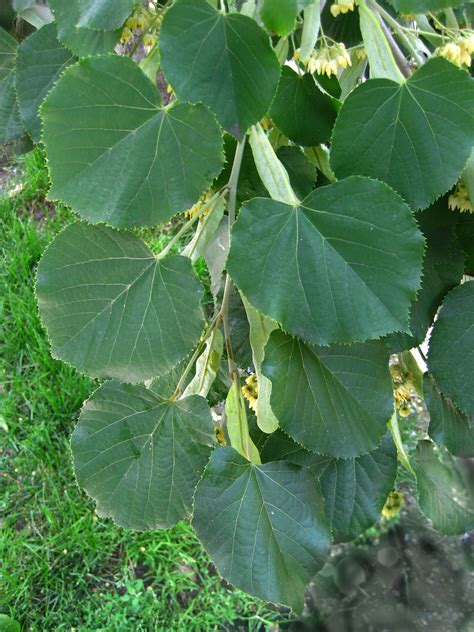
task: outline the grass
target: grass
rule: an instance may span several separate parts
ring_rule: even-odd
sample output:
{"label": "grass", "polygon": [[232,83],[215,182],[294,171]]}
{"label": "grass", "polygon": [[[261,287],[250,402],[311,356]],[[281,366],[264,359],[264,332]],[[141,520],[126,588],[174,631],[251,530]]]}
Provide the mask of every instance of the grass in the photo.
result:
{"label": "grass", "polygon": [[[3,516],[0,537],[0,557],[2,564],[0,611],[18,620],[26,631],[148,631],[271,630],[282,617],[281,613],[227,585],[219,578],[189,525],[182,523],[167,532],[136,533],[118,528],[109,520],[97,519],[92,501],[81,492],[76,484],[71,464],[69,438],[83,400],[88,397],[94,387],[94,382],[50,357],[48,344],[40,324],[33,290],[35,269],[43,250],[57,232],[74,217],[65,207],[54,208],[43,200],[49,184],[42,154],[36,150],[22,159],[19,170],[19,185],[15,196],[0,198],[0,237],[4,266],[1,279],[3,356],[0,429],[0,510]],[[165,233],[156,239],[169,239]]]}

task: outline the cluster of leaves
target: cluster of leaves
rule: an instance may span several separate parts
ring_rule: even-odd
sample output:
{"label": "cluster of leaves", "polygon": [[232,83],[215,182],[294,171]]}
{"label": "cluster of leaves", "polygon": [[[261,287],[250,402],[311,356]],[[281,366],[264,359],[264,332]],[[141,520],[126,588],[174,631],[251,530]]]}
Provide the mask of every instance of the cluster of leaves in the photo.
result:
{"label": "cluster of leaves", "polygon": [[[474,217],[453,211],[451,201],[462,188],[465,207],[474,194],[474,84],[468,72],[434,52],[454,38],[470,41],[469,10],[454,0],[395,0],[387,7],[370,0],[342,4],[331,11],[318,0],[221,2],[185,0],[148,5],[156,40],[139,65],[135,59],[141,35],[128,55],[118,42],[136,7],[136,0],[48,0],[49,7],[29,0],[14,0],[16,11],[38,29],[20,43],[6,31],[0,31],[0,141],[13,144],[26,135],[46,148],[52,184],[49,196],[71,206],[82,218],[62,232],[44,254],[37,275],[37,299],[54,356],[104,383],[85,404],[71,441],[78,483],[96,500],[98,512],[133,530],[166,528],[188,516],[223,577],[248,592],[301,611],[305,584],[322,568],[332,543],[355,538],[376,521],[393,486],[399,458],[417,481],[420,506],[438,530],[456,535],[474,527],[474,512],[463,462],[474,455],[474,373],[470,371],[474,349]],[[429,437],[421,437],[414,458],[408,457],[401,442],[391,376],[389,365],[391,352],[426,402],[430,415]],[[176,237],[158,256],[130,229],[160,224],[191,208]],[[192,266],[200,256],[208,266],[213,303],[203,308],[204,289]],[[426,371],[423,376],[410,350],[420,345],[432,327]],[[155,81],[160,70],[175,97],[165,107]],[[179,255],[174,248],[189,233],[189,242]],[[209,407],[225,399],[222,416]]]}

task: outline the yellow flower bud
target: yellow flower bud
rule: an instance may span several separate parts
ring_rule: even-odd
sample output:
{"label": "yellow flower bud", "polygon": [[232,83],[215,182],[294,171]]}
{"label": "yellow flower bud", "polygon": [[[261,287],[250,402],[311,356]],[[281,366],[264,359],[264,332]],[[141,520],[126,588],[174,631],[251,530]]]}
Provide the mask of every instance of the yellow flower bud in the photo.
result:
{"label": "yellow flower bud", "polygon": [[450,42],[440,49],[439,50],[439,55],[440,55],[453,63],[457,65],[461,65],[461,47],[453,42]]}
{"label": "yellow flower bud", "polygon": [[127,27],[123,29],[123,30],[120,37],[120,43],[125,44],[132,40],[133,36],[133,35],[132,31],[128,28]]}
{"label": "yellow flower bud", "polygon": [[405,501],[403,494],[397,491],[392,491],[389,495],[382,510],[382,515],[387,519],[391,518],[398,514]]}
{"label": "yellow flower bud", "polygon": [[143,41],[145,48],[150,49],[150,50],[155,46],[156,42],[156,36],[152,34],[148,33],[144,37]]}
{"label": "yellow flower bud", "polygon": [[144,15],[142,14],[141,14],[136,17],[137,30],[138,29],[145,29],[147,25],[147,21]]}

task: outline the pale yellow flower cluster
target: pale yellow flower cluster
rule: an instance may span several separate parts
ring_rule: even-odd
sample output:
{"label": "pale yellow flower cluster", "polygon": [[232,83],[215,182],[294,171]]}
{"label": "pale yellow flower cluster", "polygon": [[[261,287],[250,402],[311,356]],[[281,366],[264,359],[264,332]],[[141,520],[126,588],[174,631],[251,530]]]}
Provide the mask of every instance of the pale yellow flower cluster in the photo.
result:
{"label": "pale yellow flower cluster", "polygon": [[307,68],[310,73],[325,74],[329,77],[332,75],[337,75],[340,68],[344,69],[352,65],[351,58],[343,43],[336,43],[328,47],[322,47],[313,51],[307,64]]}
{"label": "pale yellow flower cluster", "polygon": [[242,393],[245,398],[248,402],[250,408],[255,412],[257,412],[257,407],[258,389],[257,378],[255,374],[252,374],[246,379],[245,384],[242,388]]}
{"label": "pale yellow flower cluster", "polygon": [[449,196],[448,201],[448,205],[451,210],[458,210],[462,212],[474,212],[474,207],[469,197],[469,192],[467,188],[463,182],[459,182],[453,194]]}
{"label": "pale yellow flower cluster", "polygon": [[458,66],[465,66],[470,67],[471,63],[471,56],[474,51],[474,33],[472,33],[467,36],[462,36],[455,41],[450,42],[441,47],[440,47],[435,50],[435,54],[443,57]]}
{"label": "pale yellow flower cluster", "polygon": [[395,404],[398,414],[402,417],[406,417],[410,415],[411,411],[410,403],[411,401],[411,395],[409,389],[404,385],[402,385],[397,387],[394,392]]}
{"label": "pale yellow flower cluster", "polygon": [[340,14],[344,14],[350,11],[354,11],[354,4],[355,6],[354,0],[336,0],[330,7],[331,14],[336,17]]}
{"label": "pale yellow flower cluster", "polygon": [[[143,32],[149,30],[152,26],[155,27],[160,20],[156,18],[156,0],[148,3],[148,9],[143,6],[138,7],[126,22],[121,34],[120,41],[123,45],[129,42],[134,38],[134,32],[139,31]],[[143,41],[145,49],[147,53],[156,45],[156,38],[155,34],[150,32],[144,35]]]}
{"label": "pale yellow flower cluster", "polygon": [[389,495],[382,510],[382,514],[386,519],[390,519],[399,513],[405,501],[402,493],[397,491],[392,491]]}
{"label": "pale yellow flower cluster", "polygon": [[[210,191],[202,196],[191,208],[185,211],[185,217],[189,218],[193,217],[199,213],[204,205],[211,200],[214,194]],[[203,213],[203,216],[208,215],[210,208]]]}

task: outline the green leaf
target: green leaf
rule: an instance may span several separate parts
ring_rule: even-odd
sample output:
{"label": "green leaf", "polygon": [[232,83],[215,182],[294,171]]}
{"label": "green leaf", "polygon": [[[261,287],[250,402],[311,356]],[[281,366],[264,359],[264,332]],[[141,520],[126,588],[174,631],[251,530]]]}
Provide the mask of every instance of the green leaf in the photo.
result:
{"label": "green leaf", "polygon": [[305,585],[322,566],[329,552],[330,532],[324,513],[324,502],[316,480],[310,471],[293,464],[278,462],[256,465],[250,464],[230,447],[215,450],[195,493],[193,526],[223,577],[238,587],[268,601],[289,605],[296,612],[302,612]]}
{"label": "green leaf", "polygon": [[269,378],[272,384],[271,406],[283,430],[304,447],[316,453],[339,457],[354,457],[368,452],[376,447],[385,433],[393,407],[392,385],[388,367],[389,355],[385,345],[378,341],[348,346],[338,345],[319,347],[309,345],[280,331],[271,333],[261,371]]}
{"label": "green leaf", "polygon": [[453,400],[454,404],[470,416],[474,415],[474,372],[472,368],[472,359],[474,352],[474,327],[473,323],[474,307],[474,281],[469,281],[459,286],[450,292],[444,301],[433,329],[430,339],[428,359],[428,367],[442,393]]}
{"label": "green leaf", "polygon": [[135,382],[148,379],[165,372],[189,353],[198,340],[204,325],[200,301],[204,291],[193,270],[189,259],[179,256],[171,256],[158,260],[141,240],[129,233],[115,231],[104,226],[91,226],[84,223],[76,223],[66,228],[46,251],[38,267],[37,294],[41,315],[51,340],[53,356],[66,361],[92,377],[106,378],[111,377],[126,382]]}
{"label": "green leaf", "polygon": [[260,463],[260,457],[258,451],[251,438],[249,432],[247,416],[244,399],[238,383],[234,381],[228,393],[225,404],[226,426],[231,445],[239,454],[252,463]]}
{"label": "green leaf", "polygon": [[[166,372],[155,378],[145,385],[159,398],[163,400],[171,400],[175,394],[177,385],[185,369],[190,358],[188,357],[179,362]],[[188,384],[191,378],[188,374],[188,378],[185,380],[184,387]]]}
{"label": "green leaf", "polygon": [[285,460],[309,468],[318,479],[325,501],[326,516],[331,525],[334,541],[340,542],[353,540],[380,519],[380,514],[389,493],[393,488],[397,470],[397,453],[390,433],[386,432],[379,447],[365,455],[356,458],[340,459],[318,455],[303,448],[288,437],[280,429],[270,435],[261,435],[261,440],[257,443],[263,463],[276,460]]}
{"label": "green leaf", "polygon": [[263,0],[263,4],[260,12],[260,16],[264,24],[269,31],[281,36],[287,35],[295,29],[296,23],[296,18],[299,12],[297,0]]}
{"label": "green leaf", "polygon": [[131,59],[117,56],[100,56],[83,60],[66,71],[46,100],[42,110],[44,137],[52,179],[51,199],[61,199],[91,221],[108,223],[116,227],[159,224],[166,221],[175,214],[192,206],[222,168],[223,161],[221,132],[213,116],[203,105],[177,104],[170,108],[160,108],[160,93]]}
{"label": "green leaf", "polygon": [[191,513],[193,493],[210,455],[214,440],[213,424],[209,407],[203,398],[195,396],[173,402],[161,400],[145,387],[121,384],[113,381],[102,385],[85,404],[72,437],[72,446],[75,470],[78,482],[97,503],[97,513],[110,517],[120,526],[138,530],[168,528]]}
{"label": "green leaf", "polygon": [[0,628],[1,632],[21,632],[21,625],[15,620],[8,616],[4,614],[0,614]]}
{"label": "green leaf", "polygon": [[280,67],[267,35],[251,18],[237,14],[224,15],[214,9],[204,0],[177,0],[167,13],[163,21],[160,37],[160,47],[163,71],[179,99],[195,103],[201,101],[215,113],[222,126],[236,137],[241,138],[248,128],[259,121],[267,113],[278,83]]}
{"label": "green leaf", "polygon": [[337,113],[331,98],[320,90],[312,74],[298,75],[290,66],[284,66],[282,72],[277,92],[271,107],[270,115],[277,126],[288,138],[297,144],[305,146],[312,146],[329,140]]}
{"label": "green leaf", "polygon": [[381,27],[380,22],[381,18],[376,13],[369,9],[363,0],[358,0],[360,25],[364,46],[369,62],[371,78],[387,78],[399,83],[403,82],[403,76],[398,67],[393,56],[390,46]]}
{"label": "green leaf", "polygon": [[390,433],[386,433],[379,447],[365,455],[356,458],[346,459],[332,459],[329,463],[319,479],[326,505],[326,514],[331,525],[335,542],[346,542],[356,538],[380,519],[381,512],[388,495],[394,486],[397,470],[397,452]]}
{"label": "green leaf", "polygon": [[55,24],[47,24],[22,42],[18,49],[16,64],[16,84],[20,114],[26,130],[35,142],[39,142],[41,135],[41,121],[39,115],[40,105],[66,67],[77,60],[69,50],[62,46],[57,39],[57,33]]}
{"label": "green leaf", "polygon": [[139,64],[139,66],[143,73],[155,84],[157,80],[157,74],[159,70],[161,61],[159,49],[156,45],[155,47],[147,56],[143,58]]}
{"label": "green leaf", "polygon": [[346,99],[336,122],[331,153],[331,165],[338,179],[355,174],[369,176],[384,181],[397,190],[414,209],[424,208],[451,188],[456,181],[471,153],[474,140],[474,81],[463,71],[444,59],[438,57],[430,60],[401,85],[387,79],[372,79],[358,86]]}
{"label": "green leaf", "polygon": [[261,457],[262,463],[277,461],[287,461],[306,468],[310,470],[318,479],[332,460],[331,457],[320,455],[310,451],[294,441],[284,432],[280,428],[270,434],[266,434],[259,429],[256,423],[251,424],[251,435],[259,451]]}
{"label": "green leaf", "polygon": [[277,157],[286,169],[290,180],[290,184],[296,196],[301,199],[305,198],[313,190],[316,180],[316,169],[311,163],[300,148],[295,146],[281,146],[276,153]]}
{"label": "green leaf", "polygon": [[261,180],[271,197],[276,200],[289,204],[298,204],[298,200],[292,190],[288,174],[285,168],[279,160],[267,136],[259,123],[251,128],[249,140],[251,146],[256,168],[259,174]]}
{"label": "green leaf", "polygon": [[250,369],[253,365],[253,356],[250,344],[250,326],[248,321],[247,314],[241,296],[234,286],[232,286],[229,304],[229,321],[230,335],[232,343],[234,358],[239,367],[245,370]]}
{"label": "green leaf", "polygon": [[5,144],[18,138],[22,135],[23,130],[16,98],[15,83],[15,60],[18,44],[15,39],[0,27],[0,143]]}
{"label": "green leaf", "polygon": [[415,216],[421,230],[425,236],[427,245],[423,263],[422,283],[421,288],[412,304],[410,311],[410,326],[411,335],[399,333],[391,334],[386,338],[392,352],[400,351],[418,346],[424,341],[438,309],[447,293],[461,282],[464,266],[464,257],[455,230],[458,219],[456,214],[447,208],[447,198],[442,198],[426,209],[418,212]]}
{"label": "green leaf", "polygon": [[266,315],[280,323],[285,330],[316,344],[358,341],[376,338],[391,331],[407,329],[409,305],[419,286],[424,242],[410,211],[397,194],[382,183],[363,178],[351,178],[315,190],[298,206],[290,206],[273,200],[253,199],[244,205],[234,226],[227,269],[241,291],[252,304]]}
{"label": "green leaf", "polygon": [[81,16],[81,3],[85,0],[69,0],[65,3],[64,0],[48,0],[48,3],[53,13],[57,27],[59,40],[76,55],[80,57],[109,52],[112,52],[119,39],[119,31],[106,31],[88,28],[79,28],[77,25]]}
{"label": "green leaf", "polygon": [[434,379],[429,373],[424,373],[423,388],[425,401],[430,417],[430,422],[428,430],[428,434],[434,441],[443,445],[455,456],[465,458],[474,458],[474,418],[466,416],[455,407],[452,400],[442,395],[438,389]]}
{"label": "green leaf", "polygon": [[460,213],[456,228],[456,232],[461,244],[464,253],[466,257],[465,268],[465,272],[471,276],[474,276],[474,213]]}
{"label": "green leaf", "polygon": [[461,535],[474,529],[474,501],[472,484],[469,483],[469,473],[463,470],[463,461],[457,461],[449,455],[444,455],[444,463],[436,456],[433,445],[430,441],[420,441],[417,447],[414,465],[416,473],[420,508],[427,517],[431,519],[434,529],[448,535]]}
{"label": "green leaf", "polygon": [[400,13],[407,15],[414,14],[422,14],[431,11],[440,11],[446,8],[453,7],[457,7],[466,4],[466,0],[390,0],[390,2],[395,9]]}
{"label": "green leaf", "polygon": [[79,18],[76,27],[85,27],[93,29],[113,30],[122,26],[122,25],[132,12],[136,3],[136,0],[77,0],[77,4],[79,8]]}
{"label": "green leaf", "polygon": [[329,37],[336,42],[341,42],[345,44],[346,49],[359,45],[362,41],[362,36],[360,30],[359,18],[358,11],[349,11],[345,14],[341,14],[335,19],[330,10],[332,2],[326,2],[321,13],[321,31],[324,32],[326,38]]}
{"label": "green leaf", "polygon": [[223,350],[223,335],[219,329],[216,327],[208,339],[204,350],[197,360],[195,368],[195,374],[193,378],[189,383],[183,393],[183,398],[193,395],[198,395],[206,398],[216,378],[221,362]]}
{"label": "green leaf", "polygon": [[270,401],[272,386],[270,380],[262,373],[261,368],[265,353],[265,348],[271,333],[278,327],[276,323],[259,312],[242,296],[250,328],[250,342],[252,349],[253,363],[257,379],[258,392],[256,412],[258,426],[263,432],[270,433],[274,432],[278,426],[278,422],[270,406]]}

